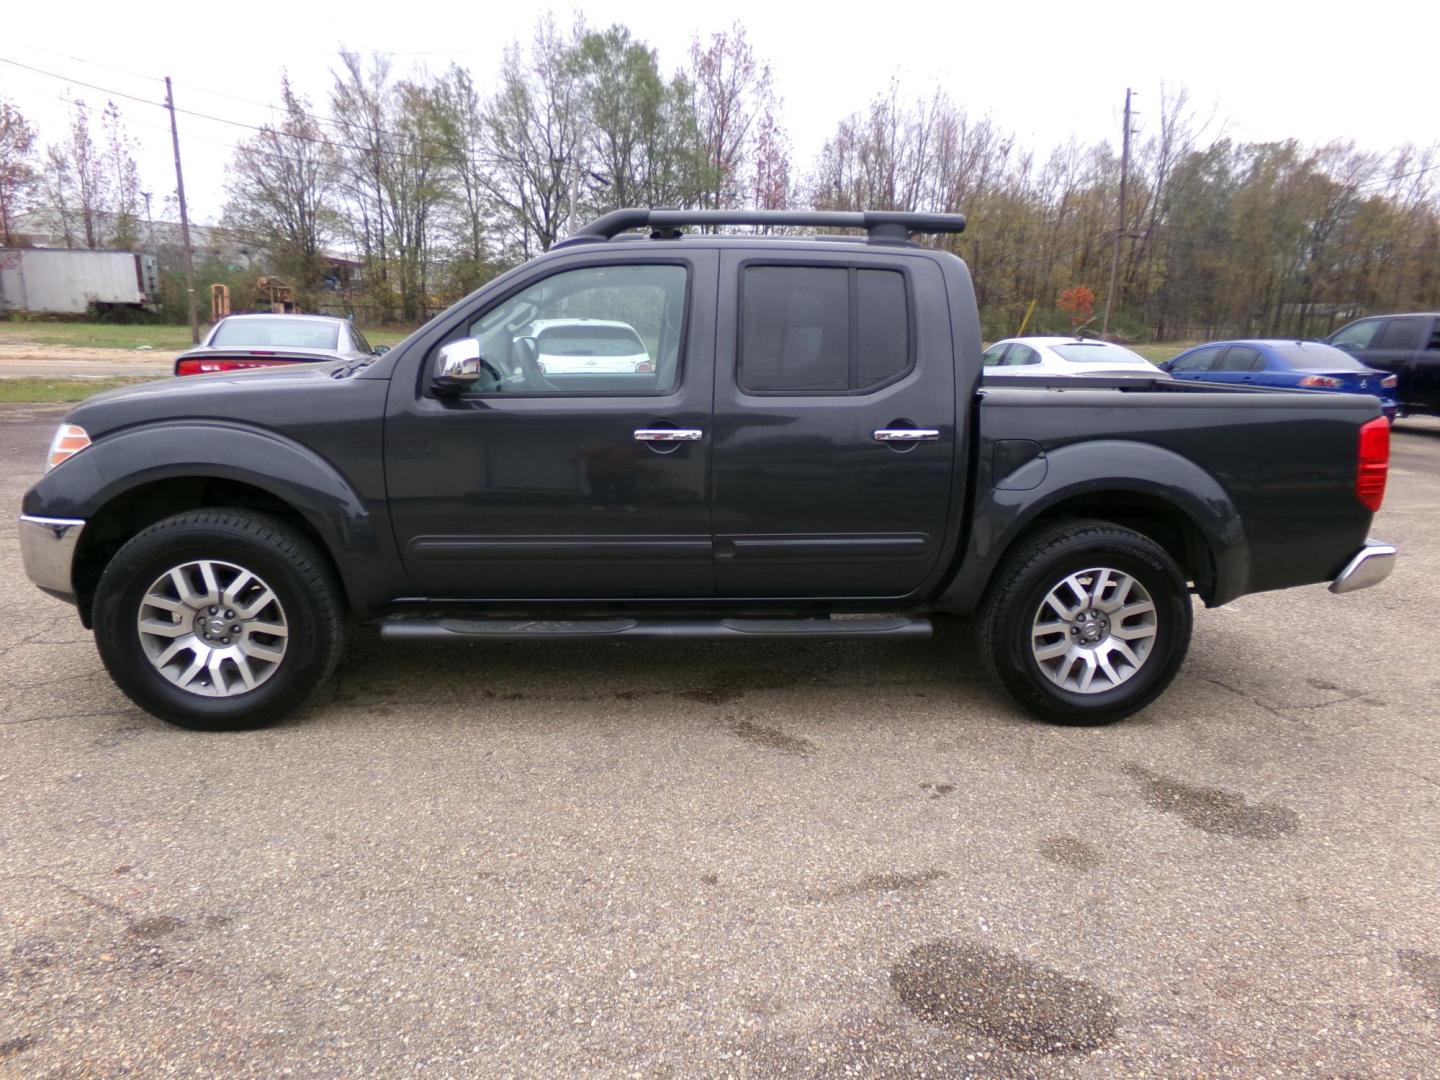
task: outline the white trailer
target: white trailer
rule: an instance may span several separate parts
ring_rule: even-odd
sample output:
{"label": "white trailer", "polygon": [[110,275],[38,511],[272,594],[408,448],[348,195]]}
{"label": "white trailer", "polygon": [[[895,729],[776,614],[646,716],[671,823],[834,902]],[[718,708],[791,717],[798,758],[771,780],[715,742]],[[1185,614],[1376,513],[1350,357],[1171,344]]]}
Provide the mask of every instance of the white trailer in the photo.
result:
{"label": "white trailer", "polygon": [[102,309],[125,307],[154,309],[159,293],[158,265],[155,256],[131,252],[54,249],[10,249],[0,249],[0,312],[23,312],[41,314],[85,314],[91,307]]}

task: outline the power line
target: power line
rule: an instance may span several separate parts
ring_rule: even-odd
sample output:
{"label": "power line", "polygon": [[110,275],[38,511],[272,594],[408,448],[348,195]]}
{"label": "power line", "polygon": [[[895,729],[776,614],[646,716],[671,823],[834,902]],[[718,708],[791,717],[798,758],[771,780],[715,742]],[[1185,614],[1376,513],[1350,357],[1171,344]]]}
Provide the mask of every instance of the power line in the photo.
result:
{"label": "power line", "polygon": [[[260,133],[277,132],[289,138],[366,154],[374,153],[409,161],[433,164],[443,159],[434,155],[418,154],[375,146],[368,146],[339,142],[329,139],[292,132],[280,132],[272,125],[260,126],[176,106],[175,112]],[[109,96],[121,98],[164,109],[166,104],[43,69],[0,56],[0,62],[65,82],[96,90]],[[375,132],[404,138],[409,136],[375,127]],[[302,112],[308,118],[314,120],[318,118]],[[326,121],[340,126],[341,121]],[[352,129],[358,125],[345,124]]]}
{"label": "power line", "polygon": [[[203,134],[197,134],[192,131],[186,135],[186,140],[233,151],[239,149],[244,145],[248,153],[272,161],[293,161],[290,155],[274,152],[258,147],[211,137]],[[121,119],[126,128],[138,128],[153,132],[169,135],[169,125],[152,123],[125,114]],[[30,99],[42,98],[73,106],[79,103],[77,99],[58,94],[50,94],[26,87],[20,96]],[[84,105],[87,110],[92,106]]]}
{"label": "power line", "polygon": [[62,75],[0,56],[0,63],[4,63],[66,82],[92,89],[111,96],[119,97],[138,102],[144,104],[164,108],[163,103],[77,79]]}

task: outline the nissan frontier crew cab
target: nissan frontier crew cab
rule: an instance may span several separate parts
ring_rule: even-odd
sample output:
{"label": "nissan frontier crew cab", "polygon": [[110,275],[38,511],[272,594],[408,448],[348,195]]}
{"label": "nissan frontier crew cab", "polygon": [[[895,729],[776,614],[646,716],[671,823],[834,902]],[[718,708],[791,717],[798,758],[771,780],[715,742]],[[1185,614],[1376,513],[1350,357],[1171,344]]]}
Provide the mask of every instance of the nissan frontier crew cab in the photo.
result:
{"label": "nissan frontier crew cab", "polygon": [[[1376,584],[1392,570],[1396,549],[1366,538],[1387,481],[1388,429],[1374,398],[1177,383],[1165,377],[982,381],[981,339],[970,275],[960,258],[910,239],[963,229],[960,215],[629,210],[612,213],[457,303],[382,357],[183,378],[101,394],[74,408],[57,431],[46,474],[25,496],[19,534],[28,574],[43,590],[76,604],[114,681],[143,709],[186,728],[233,729],[274,721],[295,708],[336,666],[348,622],[376,624],[383,641],[927,637],[936,612],[975,617],[984,664],[1019,704],[1040,717],[1077,722],[1123,717],[1156,699],[1180,667],[1191,635],[1191,594],[1214,606],[1252,592],[1326,581],[1336,593]],[[647,362],[544,367],[534,327],[588,324],[629,329]],[[728,224],[862,230],[864,235],[693,234],[685,229]]]}

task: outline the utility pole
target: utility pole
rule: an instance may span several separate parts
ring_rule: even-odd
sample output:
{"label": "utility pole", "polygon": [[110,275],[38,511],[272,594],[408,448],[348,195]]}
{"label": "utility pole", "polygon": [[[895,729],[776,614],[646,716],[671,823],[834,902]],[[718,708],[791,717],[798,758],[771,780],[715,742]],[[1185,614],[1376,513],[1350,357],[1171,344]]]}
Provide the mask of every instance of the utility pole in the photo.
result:
{"label": "utility pole", "polygon": [[570,222],[569,229],[572,234],[579,229],[578,211],[579,171],[578,164],[572,154],[571,163],[571,172],[569,188],[569,208]]}
{"label": "utility pole", "polygon": [[1107,292],[1101,331],[1102,338],[1108,336],[1108,329],[1114,297],[1116,292],[1122,245],[1125,232],[1125,208],[1127,191],[1131,128],[1131,89],[1127,88],[1125,98],[1120,186],[1119,193],[1118,219],[1109,285]]}
{"label": "utility pole", "polygon": [[177,192],[181,226],[188,320],[193,343],[198,345],[199,337],[196,299],[193,278],[193,259],[188,220],[187,204],[183,182],[177,124],[170,76],[165,76],[167,104],[169,112],[177,183]]}

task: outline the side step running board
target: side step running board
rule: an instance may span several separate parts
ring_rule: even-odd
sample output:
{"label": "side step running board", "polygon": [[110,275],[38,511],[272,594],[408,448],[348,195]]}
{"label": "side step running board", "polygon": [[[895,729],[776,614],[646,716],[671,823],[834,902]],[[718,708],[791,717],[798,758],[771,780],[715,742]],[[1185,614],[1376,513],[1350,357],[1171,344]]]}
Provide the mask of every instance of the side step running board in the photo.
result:
{"label": "side step running board", "polygon": [[380,637],[386,641],[501,641],[614,638],[713,640],[767,637],[797,640],[848,638],[930,638],[933,626],[926,617],[882,616],[838,619],[816,618],[788,619],[736,618],[678,620],[621,618],[556,620],[394,617],[380,623]]}

